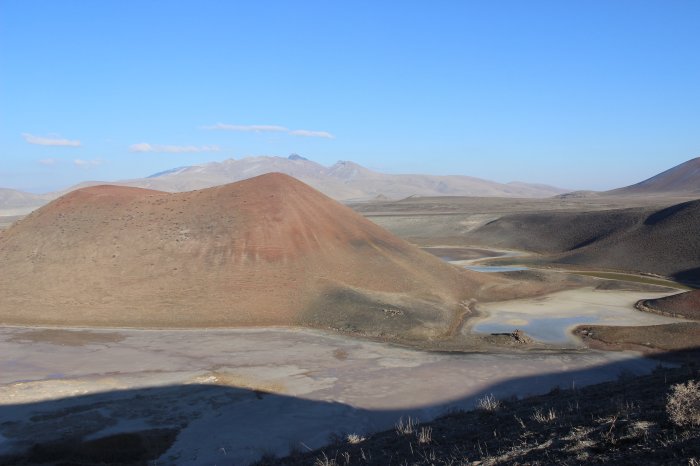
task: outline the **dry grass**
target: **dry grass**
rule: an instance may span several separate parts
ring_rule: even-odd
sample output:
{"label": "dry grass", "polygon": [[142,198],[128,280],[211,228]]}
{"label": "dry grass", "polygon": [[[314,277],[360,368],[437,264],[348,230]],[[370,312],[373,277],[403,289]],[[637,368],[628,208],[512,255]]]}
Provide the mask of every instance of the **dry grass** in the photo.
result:
{"label": "dry grass", "polygon": [[557,413],[552,407],[545,411],[543,409],[537,408],[533,414],[532,419],[542,424],[548,424],[554,422],[557,418]]}
{"label": "dry grass", "polygon": [[418,419],[414,419],[409,416],[405,422],[403,418],[399,419],[395,426],[396,433],[399,435],[409,435],[414,433],[415,428],[419,421]]}
{"label": "dry grass", "polygon": [[338,464],[335,458],[329,458],[324,452],[321,457],[316,458],[314,462],[314,466],[337,466]]}
{"label": "dry grass", "polygon": [[493,412],[498,410],[502,404],[493,394],[489,394],[477,400],[477,409],[481,411],[489,412]]}
{"label": "dry grass", "polygon": [[417,436],[418,442],[419,444],[423,445],[431,443],[432,439],[432,428],[428,426],[424,426],[417,432]]}

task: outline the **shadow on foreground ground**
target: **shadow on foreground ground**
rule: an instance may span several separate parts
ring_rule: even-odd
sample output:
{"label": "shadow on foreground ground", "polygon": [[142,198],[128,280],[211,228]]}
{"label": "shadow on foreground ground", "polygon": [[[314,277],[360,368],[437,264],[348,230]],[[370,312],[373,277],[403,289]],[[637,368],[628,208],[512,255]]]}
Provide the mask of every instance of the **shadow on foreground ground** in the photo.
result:
{"label": "shadow on foreground ground", "polygon": [[[413,416],[426,421],[451,411],[473,407],[479,398],[491,393],[501,399],[546,393],[554,388],[570,388],[647,373],[659,363],[655,360],[639,358],[582,370],[513,379],[496,384],[466,398],[414,409],[398,410],[375,410],[357,409],[342,403],[318,401],[240,388],[198,384],[123,390],[23,404],[7,404],[0,406],[0,465],[51,464],[150,464],[162,455],[160,464],[247,464],[264,456],[285,455],[292,451],[310,450],[326,445],[333,434],[354,433],[364,434],[391,428],[400,417]],[[665,361],[694,363],[699,358],[696,350],[663,355]]]}
{"label": "shadow on foreground ground", "polygon": [[[555,465],[612,464],[620,466],[657,465],[696,465],[700,458],[700,425],[697,418],[697,392],[687,382],[700,379],[698,364],[686,363],[679,367],[655,369],[651,374],[634,377],[623,376],[614,381],[574,389],[554,390],[547,394],[519,400],[507,400],[492,408],[450,413],[431,422],[414,426],[411,432],[400,432],[394,428],[373,434],[358,442],[339,441],[312,452],[295,454],[281,459],[261,460],[255,466],[305,466],[309,464],[329,464],[341,466],[385,466],[389,464],[421,466],[512,465]],[[673,392],[673,405],[668,399]]]}

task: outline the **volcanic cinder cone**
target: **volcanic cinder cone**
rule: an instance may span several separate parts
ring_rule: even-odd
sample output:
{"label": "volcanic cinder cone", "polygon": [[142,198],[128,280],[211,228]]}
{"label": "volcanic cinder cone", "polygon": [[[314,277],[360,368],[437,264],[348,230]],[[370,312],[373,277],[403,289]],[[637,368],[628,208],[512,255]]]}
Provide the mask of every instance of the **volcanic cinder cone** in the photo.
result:
{"label": "volcanic cinder cone", "polygon": [[172,194],[135,188],[101,185],[74,191],[41,208],[0,235],[0,323],[84,326],[169,327],[213,327],[247,325],[309,325],[376,335],[422,337],[442,336],[463,310],[460,302],[476,295],[486,279],[457,269],[405,242],[298,180],[282,174],[270,174],[232,184],[191,192]]}

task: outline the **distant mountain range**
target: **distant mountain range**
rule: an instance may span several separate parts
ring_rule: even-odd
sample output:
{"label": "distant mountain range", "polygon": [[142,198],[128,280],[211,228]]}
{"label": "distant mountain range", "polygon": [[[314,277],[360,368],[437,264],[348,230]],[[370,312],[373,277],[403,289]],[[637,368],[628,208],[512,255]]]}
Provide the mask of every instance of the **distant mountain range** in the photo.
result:
{"label": "distant mountain range", "polygon": [[23,215],[37,208],[58,196],[57,194],[35,194],[9,189],[0,188],[0,215],[4,216]]}
{"label": "distant mountain range", "polygon": [[376,199],[400,199],[412,196],[474,196],[497,197],[522,197],[526,198],[549,197],[567,192],[563,189],[545,185],[514,182],[504,184],[473,177],[456,175],[442,176],[415,174],[388,174],[376,172],[350,161],[340,161],[329,168],[293,153],[288,158],[260,156],[170,169],[144,178],[111,182],[88,181],[56,193],[38,195],[8,190],[8,194],[0,196],[0,215],[12,215],[28,212],[59,196],[75,189],[94,185],[109,184],[148,188],[170,192],[190,191],[229,183],[272,172],[282,173],[295,177],[338,201],[356,201]]}
{"label": "distant mountain range", "polygon": [[112,182],[88,181],[56,193],[34,194],[7,189],[0,189],[0,215],[23,215],[61,195],[82,187],[107,184],[146,188],[170,192],[190,191],[229,183],[273,172],[283,173],[301,180],[332,198],[342,201],[362,201],[378,199],[401,199],[413,196],[425,197],[442,196],[505,197],[523,198],[613,196],[665,195],[700,196],[700,157],[688,161],[634,185],[605,192],[582,191],[572,192],[552,186],[519,182],[499,183],[474,177],[455,175],[444,176],[413,174],[389,174],[377,172],[350,161],[340,161],[329,168],[293,153],[288,158],[263,156],[174,168],[142,178]]}
{"label": "distant mountain range", "polygon": [[548,186],[516,182],[503,184],[467,176],[439,176],[415,174],[399,175],[379,173],[350,161],[340,161],[329,168],[295,154],[286,158],[261,156],[227,160],[169,170],[152,175],[144,179],[130,180],[117,183],[172,192],[187,191],[225,184],[273,172],[283,173],[294,177],[310,185],[337,200],[369,200],[379,196],[396,199],[412,196],[495,196],[518,197],[547,197],[562,193],[567,190]]}

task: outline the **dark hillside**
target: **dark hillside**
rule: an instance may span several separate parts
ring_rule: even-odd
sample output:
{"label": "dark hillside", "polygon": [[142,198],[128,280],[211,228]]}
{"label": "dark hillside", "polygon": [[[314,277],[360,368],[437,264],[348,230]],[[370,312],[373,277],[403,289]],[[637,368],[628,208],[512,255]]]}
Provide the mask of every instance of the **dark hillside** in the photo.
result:
{"label": "dark hillside", "polygon": [[675,277],[690,282],[700,280],[700,199],[679,204],[659,210],[652,208],[619,209],[578,214],[561,212],[517,214],[504,216],[468,233],[467,238],[475,244],[526,250],[546,254],[546,260],[551,262],[589,267],[652,273]]}
{"label": "dark hillside", "polygon": [[649,195],[675,193],[700,194],[700,157],[697,157],[674,167],[639,183],[607,192],[608,195]]}

